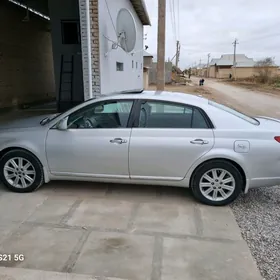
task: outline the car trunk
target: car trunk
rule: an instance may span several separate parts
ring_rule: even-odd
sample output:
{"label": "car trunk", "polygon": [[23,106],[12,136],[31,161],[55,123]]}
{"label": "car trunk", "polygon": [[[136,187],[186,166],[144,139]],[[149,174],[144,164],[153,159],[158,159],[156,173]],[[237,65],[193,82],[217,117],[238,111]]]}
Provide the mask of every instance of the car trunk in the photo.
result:
{"label": "car trunk", "polygon": [[263,129],[279,131],[280,134],[280,120],[268,117],[260,116],[261,117],[256,117],[256,118],[260,123],[259,127]]}

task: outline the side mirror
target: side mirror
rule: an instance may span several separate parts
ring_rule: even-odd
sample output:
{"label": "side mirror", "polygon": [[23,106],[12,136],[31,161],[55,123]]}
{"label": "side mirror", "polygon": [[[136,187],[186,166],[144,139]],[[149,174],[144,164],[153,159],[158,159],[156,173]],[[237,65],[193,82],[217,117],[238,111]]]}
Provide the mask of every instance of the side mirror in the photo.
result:
{"label": "side mirror", "polygon": [[64,118],[58,122],[57,127],[58,130],[67,130],[68,128],[68,124],[67,126],[68,121],[68,117],[67,117],[65,118]]}

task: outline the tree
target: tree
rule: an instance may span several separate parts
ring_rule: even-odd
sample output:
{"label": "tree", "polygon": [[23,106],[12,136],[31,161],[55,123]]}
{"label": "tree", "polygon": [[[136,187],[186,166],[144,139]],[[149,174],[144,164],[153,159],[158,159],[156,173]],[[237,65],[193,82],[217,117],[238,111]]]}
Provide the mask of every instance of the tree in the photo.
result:
{"label": "tree", "polygon": [[268,83],[272,75],[272,68],[275,64],[274,63],[274,59],[271,57],[267,57],[267,58],[257,61],[255,65],[256,70],[258,74],[258,76],[259,82],[264,83]]}

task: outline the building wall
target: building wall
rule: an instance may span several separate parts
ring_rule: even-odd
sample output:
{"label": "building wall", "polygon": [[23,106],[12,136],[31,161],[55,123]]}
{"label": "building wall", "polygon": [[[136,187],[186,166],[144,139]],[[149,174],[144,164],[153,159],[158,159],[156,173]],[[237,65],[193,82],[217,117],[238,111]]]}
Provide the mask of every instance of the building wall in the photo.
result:
{"label": "building wall", "polygon": [[143,58],[144,60],[144,67],[151,67],[152,63],[152,60],[153,58],[149,56],[148,58],[148,56]]}
{"label": "building wall", "polygon": [[[233,76],[233,69],[231,68],[221,68],[219,67],[215,77],[215,66],[210,66],[209,71],[209,77],[212,78],[221,78],[219,79],[229,78],[229,77],[230,72]],[[253,77],[254,75],[258,75],[258,70],[254,67],[237,67],[236,70],[236,78],[241,78],[239,79]],[[278,72],[277,67],[272,67],[271,70],[271,75],[276,77]]]}
{"label": "building wall", "polygon": [[148,89],[149,85],[149,70],[145,68],[143,72],[143,83],[144,89]]}
{"label": "building wall", "polygon": [[52,49],[51,40],[51,35],[49,31],[49,22],[37,16],[30,13],[30,22],[24,22],[22,21],[26,14],[25,10],[7,1],[0,1],[0,93],[0,108],[9,107],[29,103],[51,99],[55,97],[55,89],[53,69]]}
{"label": "building wall", "polygon": [[[110,13],[108,11],[105,0],[98,0],[99,14],[99,42],[100,50],[99,48],[100,60],[99,62],[100,66],[100,74],[101,94],[105,94],[115,92],[134,90],[139,90],[143,88],[143,26],[134,9],[130,1],[128,0],[107,0]],[[132,14],[135,20],[137,33],[136,39],[135,52],[133,56],[130,54],[125,52],[120,48],[113,50],[111,49],[112,43],[103,36],[105,36],[111,40],[117,41],[117,38],[114,27],[116,24],[117,15],[120,9],[127,8]],[[124,68],[123,71],[116,71],[116,63],[118,62],[123,63]],[[110,14],[111,14],[112,20],[111,22]]]}
{"label": "building wall", "polygon": [[99,39],[100,34],[99,30],[100,20],[102,18],[102,14],[100,17],[99,6],[99,2],[105,1],[103,0],[89,0],[90,2],[90,13],[91,41],[91,54],[92,76],[92,92],[93,96],[91,97],[96,97],[100,95],[101,93],[101,74],[100,63],[102,62],[100,59],[100,37]]}
{"label": "building wall", "polygon": [[[270,67],[269,72],[270,72],[270,76],[278,76],[278,67]],[[253,73],[254,75],[258,75],[259,73],[259,69],[255,68],[252,68]],[[263,70],[265,70],[264,68]]]}
{"label": "building wall", "polygon": [[98,0],[79,0],[80,19],[81,33],[81,42],[83,61],[83,69],[84,91],[84,99],[87,100],[96,97],[100,95],[100,71],[99,48],[99,21]]}
{"label": "building wall", "polygon": [[230,68],[222,68],[218,67],[218,70],[216,78],[224,79],[225,78],[229,78],[229,75],[232,74],[232,69]]}
{"label": "building wall", "polygon": [[70,99],[69,92],[62,93],[61,99],[62,107],[66,106],[66,108],[81,102],[84,101],[83,88],[83,78],[82,61],[82,57],[81,44],[63,44],[62,35],[61,20],[72,21],[78,21],[78,23],[80,19],[79,10],[79,4],[78,0],[49,0],[49,10],[51,21],[52,42],[53,46],[53,53],[54,69],[56,85],[56,94],[58,102],[59,100],[59,93],[61,74],[61,60],[63,55],[66,60],[70,60],[72,55],[74,56],[73,73],[73,100]]}
{"label": "building wall", "polygon": [[245,78],[252,77],[255,73],[255,69],[252,67],[244,67],[240,68],[236,68],[236,78]]}
{"label": "building wall", "polygon": [[209,77],[212,78],[216,78],[216,74],[215,76],[216,69],[215,66],[210,66],[209,69]]}

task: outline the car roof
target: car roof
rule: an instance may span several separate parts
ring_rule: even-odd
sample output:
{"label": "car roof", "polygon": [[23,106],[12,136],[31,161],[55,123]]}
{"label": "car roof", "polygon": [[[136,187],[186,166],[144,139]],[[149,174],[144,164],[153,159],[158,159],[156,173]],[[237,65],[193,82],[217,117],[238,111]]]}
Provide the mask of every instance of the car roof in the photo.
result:
{"label": "car roof", "polygon": [[195,106],[207,105],[208,103],[208,99],[188,93],[173,92],[163,91],[141,91],[143,92],[135,93],[115,93],[113,94],[100,96],[101,99],[150,99],[166,101],[173,102],[179,102],[184,103]]}

